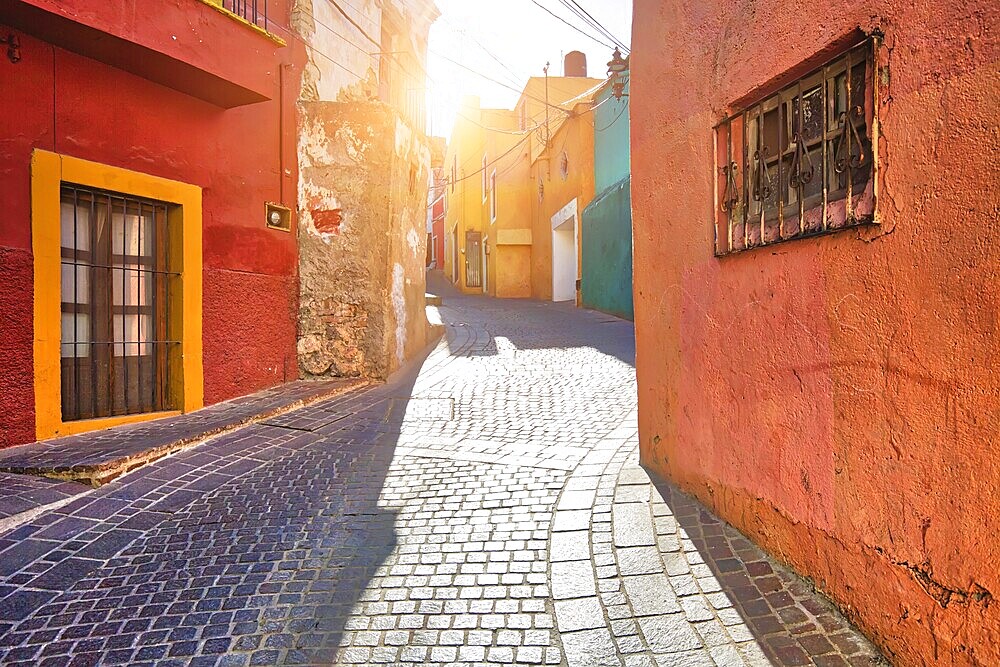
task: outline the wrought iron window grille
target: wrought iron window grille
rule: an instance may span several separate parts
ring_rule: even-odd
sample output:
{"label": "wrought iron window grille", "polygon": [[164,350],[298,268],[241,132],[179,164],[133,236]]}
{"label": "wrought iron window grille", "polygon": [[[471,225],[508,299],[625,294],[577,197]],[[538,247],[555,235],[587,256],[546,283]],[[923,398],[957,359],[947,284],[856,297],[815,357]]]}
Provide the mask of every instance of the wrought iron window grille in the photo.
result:
{"label": "wrought iron window grille", "polygon": [[180,399],[171,382],[172,368],[180,360],[179,317],[174,311],[171,294],[178,294],[180,274],[171,263],[171,204],[150,199],[63,183],[61,189],[61,375],[62,417],[65,421],[174,410]]}
{"label": "wrought iron window grille", "polygon": [[267,0],[221,0],[221,7],[242,18],[246,21],[263,29],[268,31],[268,4]]}
{"label": "wrought iron window grille", "polygon": [[716,147],[716,255],[723,255],[797,238],[808,237],[875,222],[875,196],[877,116],[877,78],[875,74],[878,37],[872,35],[792,83],[741,108],[714,127]]}

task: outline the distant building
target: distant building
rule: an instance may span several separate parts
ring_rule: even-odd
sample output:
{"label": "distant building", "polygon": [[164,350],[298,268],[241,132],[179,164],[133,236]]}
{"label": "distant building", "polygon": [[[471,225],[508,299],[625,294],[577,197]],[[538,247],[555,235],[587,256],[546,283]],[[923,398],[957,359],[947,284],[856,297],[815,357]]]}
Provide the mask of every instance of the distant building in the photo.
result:
{"label": "distant building", "polygon": [[[527,297],[575,301],[579,276],[579,213],[593,195],[593,120],[586,112],[591,104],[584,94],[596,88],[602,80],[576,76],[531,77],[513,110],[481,109],[478,98],[467,98],[458,114],[444,165],[449,183],[446,192],[444,273],[465,292],[480,292],[499,297]],[[554,233],[552,218],[561,210],[565,214]],[[553,262],[553,240],[557,251]],[[582,73],[578,62],[575,71]]]}
{"label": "distant building", "polygon": [[444,225],[447,181],[444,166],[446,147],[446,139],[439,137],[432,137],[430,141],[431,151],[431,172],[429,184],[427,215],[427,242],[426,267],[433,269],[442,269],[444,261]]}

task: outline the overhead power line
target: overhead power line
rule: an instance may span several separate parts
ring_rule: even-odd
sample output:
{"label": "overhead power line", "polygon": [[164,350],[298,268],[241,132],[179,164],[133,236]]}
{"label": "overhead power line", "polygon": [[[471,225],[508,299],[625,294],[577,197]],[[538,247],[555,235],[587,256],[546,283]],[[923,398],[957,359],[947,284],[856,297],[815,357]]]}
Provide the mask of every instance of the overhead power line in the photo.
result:
{"label": "overhead power line", "polygon": [[470,123],[488,131],[505,134],[516,135],[521,135],[528,134],[541,128],[544,126],[540,124],[521,130],[511,130],[507,129],[490,127],[482,124],[477,121],[470,118],[461,113],[456,112],[456,115]]}
{"label": "overhead power line", "polygon": [[462,38],[471,41],[476,45],[487,55],[501,66],[506,72],[510,74],[510,81],[518,84],[524,77],[515,72],[501,59],[488,49],[477,39],[466,30],[457,26],[443,17],[440,19],[449,26],[452,31],[462,36]]}
{"label": "overhead power line", "polygon": [[609,49],[613,48],[611,45],[597,38],[573,24],[557,14],[553,12],[543,5],[537,0],[530,0],[536,5],[550,15],[587,38]]}
{"label": "overhead power line", "polygon": [[370,41],[377,47],[381,48],[381,43],[374,38],[343,9],[335,0],[328,0],[347,20],[352,25],[366,38]]}
{"label": "overhead power line", "polygon": [[612,43],[628,53],[629,47],[616,37],[587,11],[575,0],[559,0],[561,4],[582,20],[588,25],[597,30],[599,34],[611,40]]}
{"label": "overhead power line", "polygon": [[492,166],[511,153],[526,142],[531,135],[527,135],[515,143],[506,151],[493,160],[488,162],[485,166],[476,171],[454,180],[446,179],[445,183],[449,185],[467,180],[481,174],[486,171]]}
{"label": "overhead power line", "polygon": [[543,104],[553,109],[569,115],[572,113],[555,104],[550,103],[539,97],[527,93],[520,89],[476,70],[437,51],[428,51],[441,58],[486,80],[501,86],[516,93],[523,94],[527,97]]}
{"label": "overhead power line", "polygon": [[614,119],[602,127],[595,127],[595,132],[603,132],[609,129],[617,123],[617,122],[628,108],[627,102],[617,114]]}

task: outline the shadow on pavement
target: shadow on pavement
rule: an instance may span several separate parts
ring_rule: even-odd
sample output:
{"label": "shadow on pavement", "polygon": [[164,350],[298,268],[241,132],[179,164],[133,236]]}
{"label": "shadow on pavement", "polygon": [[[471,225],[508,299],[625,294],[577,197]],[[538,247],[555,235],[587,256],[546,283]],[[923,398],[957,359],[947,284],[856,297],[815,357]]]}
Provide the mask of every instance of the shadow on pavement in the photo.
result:
{"label": "shadow on pavement", "polygon": [[764,552],[738,531],[717,517],[696,500],[682,492],[670,483],[650,473],[655,489],[670,509],[682,531],[681,538],[688,538],[712,573],[701,586],[718,586],[731,603],[735,614],[720,611],[730,635],[752,637],[774,666],[819,665],[827,667],[866,667],[887,665],[876,649],[854,630],[830,601],[823,597],[805,580],[766,556]]}
{"label": "shadow on pavement", "polygon": [[284,416],[280,422],[251,426],[152,464],[22,528],[22,533],[52,552],[43,563],[18,563],[21,573],[8,578],[1,593],[24,597],[15,587],[24,584],[41,591],[19,608],[9,605],[0,627],[0,664],[31,664],[72,659],[74,665],[149,663],[196,664],[222,655],[249,654],[249,664],[333,664],[348,621],[371,579],[396,547],[395,510],[379,504],[403,423],[405,410],[389,411],[390,399],[404,407],[428,351],[387,384],[323,401]]}

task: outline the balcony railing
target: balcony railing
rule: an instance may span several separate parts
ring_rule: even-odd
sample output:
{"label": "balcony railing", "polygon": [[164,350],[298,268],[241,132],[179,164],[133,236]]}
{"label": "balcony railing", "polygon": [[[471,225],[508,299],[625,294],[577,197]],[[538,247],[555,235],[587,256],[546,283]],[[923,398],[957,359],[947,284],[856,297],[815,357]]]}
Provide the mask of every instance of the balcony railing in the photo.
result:
{"label": "balcony railing", "polygon": [[241,18],[247,22],[268,31],[268,4],[267,0],[214,0],[215,3],[221,5],[222,8]]}

